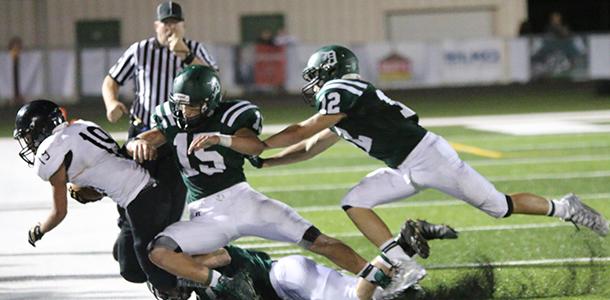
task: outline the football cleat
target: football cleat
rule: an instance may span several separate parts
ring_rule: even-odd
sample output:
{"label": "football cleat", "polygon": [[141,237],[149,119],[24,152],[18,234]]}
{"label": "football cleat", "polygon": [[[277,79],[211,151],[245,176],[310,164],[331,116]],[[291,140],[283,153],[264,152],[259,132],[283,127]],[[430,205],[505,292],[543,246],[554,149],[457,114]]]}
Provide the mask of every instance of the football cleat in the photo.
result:
{"label": "football cleat", "polygon": [[572,193],[570,193],[561,198],[560,202],[566,204],[569,217],[568,217],[563,220],[571,222],[578,227],[577,225],[581,225],[589,228],[601,236],[607,236],[609,229],[609,223],[603,216],[592,208],[583,203],[580,198]]}
{"label": "football cleat", "polygon": [[399,259],[393,268],[394,272],[391,283],[385,288],[381,294],[381,299],[397,299],[404,294],[407,290],[415,285],[428,274],[425,269],[414,260],[410,259],[409,260]]}
{"label": "football cleat", "polygon": [[429,256],[429,246],[426,239],[420,231],[416,222],[410,219],[408,219],[403,225],[401,229],[400,233],[396,240],[396,241],[401,247],[407,255],[412,256],[416,254],[425,259]]}
{"label": "football cleat", "polygon": [[426,240],[441,239],[458,239],[458,232],[451,227],[447,225],[443,224],[433,224],[426,221],[418,219],[416,222],[417,227],[422,235]]}

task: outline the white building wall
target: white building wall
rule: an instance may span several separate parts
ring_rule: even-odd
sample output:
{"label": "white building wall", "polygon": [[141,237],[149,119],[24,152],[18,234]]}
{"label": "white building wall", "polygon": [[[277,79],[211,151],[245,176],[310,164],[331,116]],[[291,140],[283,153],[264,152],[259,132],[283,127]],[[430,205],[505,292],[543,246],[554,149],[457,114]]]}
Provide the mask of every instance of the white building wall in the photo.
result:
{"label": "white building wall", "polygon": [[[188,37],[218,44],[234,44],[240,41],[240,16],[255,14],[283,14],[290,33],[304,43],[324,43],[333,42],[351,44],[384,41],[386,37],[386,16],[391,13],[404,12],[446,10],[491,9],[494,13],[494,35],[500,37],[515,37],[520,22],[526,17],[526,0],[310,0],[304,1],[290,0],[183,0],[178,2],[184,7]],[[157,0],[0,0],[0,45],[7,45],[9,39],[16,35],[21,36],[27,47],[40,47],[47,45],[52,48],[72,48],[75,42],[75,25],[78,20],[120,19],[122,28],[122,44],[126,46],[132,42],[152,35],[156,4],[162,2]],[[36,17],[38,8],[38,14],[45,14],[43,18]]]}

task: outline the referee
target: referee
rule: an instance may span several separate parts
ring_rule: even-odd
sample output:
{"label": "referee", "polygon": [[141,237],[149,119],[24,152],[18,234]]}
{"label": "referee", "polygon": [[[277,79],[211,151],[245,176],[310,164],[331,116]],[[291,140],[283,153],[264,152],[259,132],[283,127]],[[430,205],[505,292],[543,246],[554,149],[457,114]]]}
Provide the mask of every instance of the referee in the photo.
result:
{"label": "referee", "polygon": [[[108,121],[114,123],[129,112],[130,117],[129,138],[133,138],[140,133],[150,129],[150,120],[156,106],[166,102],[172,89],[173,79],[180,70],[189,65],[208,65],[216,69],[217,65],[202,43],[184,38],[185,28],[181,6],[175,2],[170,1],[159,4],[156,11],[157,18],[154,24],[156,36],[133,43],[123,54],[105,77],[102,87],[102,92]],[[157,161],[148,161],[144,166],[159,183],[167,186],[172,192],[172,208],[170,212],[172,222],[179,220],[184,207],[186,191],[169,144],[159,148]],[[121,230],[114,246],[113,253],[120,266],[122,276],[128,281],[140,283],[147,281],[146,275],[141,269],[134,251],[131,229],[123,210],[119,208],[119,226]],[[119,100],[119,87],[129,80],[133,80],[135,84],[135,98],[130,110]]]}

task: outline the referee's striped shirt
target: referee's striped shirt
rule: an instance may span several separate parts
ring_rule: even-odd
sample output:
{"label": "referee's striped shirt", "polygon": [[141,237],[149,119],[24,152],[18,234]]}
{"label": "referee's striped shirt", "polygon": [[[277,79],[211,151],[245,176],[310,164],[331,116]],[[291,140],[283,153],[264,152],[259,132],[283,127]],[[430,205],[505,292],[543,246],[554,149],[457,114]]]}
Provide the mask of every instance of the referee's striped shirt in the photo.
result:
{"label": "referee's striped shirt", "polygon": [[[109,72],[109,76],[115,80],[119,85],[123,85],[128,79],[134,79],[135,85],[135,98],[131,108],[131,115],[140,119],[144,126],[149,127],[151,115],[157,105],[161,104],[167,101],[172,89],[173,84],[173,80],[178,72],[184,67],[181,59],[173,54],[167,47],[163,47],[158,44],[155,37],[133,43],[127,50],[126,50]],[[209,65],[218,70],[216,63],[203,44],[197,41],[184,39],[186,44],[190,50],[197,57]]]}

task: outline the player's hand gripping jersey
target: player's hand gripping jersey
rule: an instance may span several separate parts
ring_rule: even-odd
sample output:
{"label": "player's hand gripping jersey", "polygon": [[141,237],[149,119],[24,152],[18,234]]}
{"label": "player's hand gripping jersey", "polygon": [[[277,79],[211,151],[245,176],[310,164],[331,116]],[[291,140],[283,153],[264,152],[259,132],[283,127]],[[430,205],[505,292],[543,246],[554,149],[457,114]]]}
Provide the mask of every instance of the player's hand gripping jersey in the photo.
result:
{"label": "player's hand gripping jersey", "polygon": [[210,134],[221,134],[232,135],[240,129],[245,128],[252,129],[258,136],[262,129],[262,118],[258,107],[247,101],[232,100],[225,102],[220,102],[219,106],[208,116],[203,124],[192,131],[185,131],[178,127],[171,108],[173,102],[167,102],[157,107],[153,119],[153,126],[161,130],[170,144],[174,147],[177,154],[178,162],[183,179],[188,190],[187,201],[191,202],[220,191],[246,180],[243,170],[244,155],[226,147],[216,145],[203,150],[199,150],[189,155],[187,151],[190,144],[196,136]]}
{"label": "player's hand gripping jersey", "polygon": [[80,120],[68,126],[67,123],[56,129],[53,134],[43,141],[37,151],[34,166],[35,171],[43,180],[48,181],[63,163],[66,167],[69,182],[82,187],[91,187],[113,199],[120,207],[126,207],[149,181],[150,175],[134,161],[123,157],[118,153],[119,147],[115,140],[99,126],[92,122]]}
{"label": "player's hand gripping jersey", "polygon": [[404,161],[406,157],[426,134],[426,129],[418,125],[418,117],[415,112],[403,104],[387,97],[383,92],[367,82],[354,79],[334,79],[325,83],[315,97],[315,105],[320,114],[334,114],[343,113],[348,116],[331,129],[341,137],[365,151],[371,156],[383,161],[387,166],[395,168]]}

